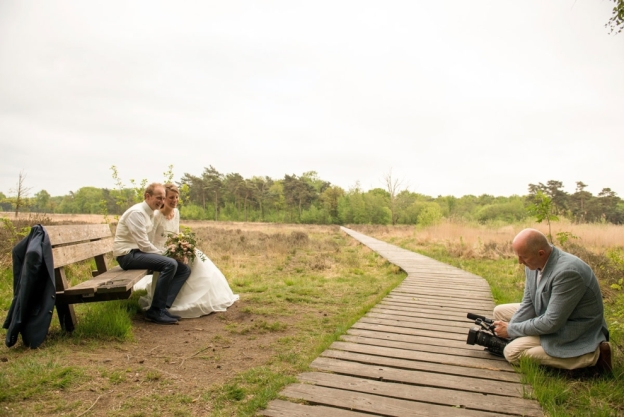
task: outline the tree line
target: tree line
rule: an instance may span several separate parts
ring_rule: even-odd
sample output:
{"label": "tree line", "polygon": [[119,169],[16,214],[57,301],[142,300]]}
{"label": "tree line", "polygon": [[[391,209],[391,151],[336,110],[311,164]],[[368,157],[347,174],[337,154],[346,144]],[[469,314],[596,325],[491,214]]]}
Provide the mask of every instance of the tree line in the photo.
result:
{"label": "tree line", "polygon": [[[528,186],[528,194],[524,196],[497,197],[490,195],[439,196],[433,197],[410,191],[389,173],[384,179],[382,187],[365,191],[357,184],[346,190],[321,178],[313,171],[289,175],[276,179],[265,176],[244,177],[237,173],[221,173],[211,165],[198,175],[186,173],[176,182],[181,191],[181,218],[193,220],[239,221],[321,224],[412,224],[429,225],[438,223],[444,218],[484,223],[498,221],[507,223],[524,220],[531,215],[531,208],[539,198],[546,196],[550,199],[552,214],[579,223],[598,222],[620,224],[624,223],[624,201],[608,187],[595,195],[586,190],[588,185],[578,180],[574,194],[565,192],[562,182],[553,180]],[[0,194],[0,210],[5,211],[26,211],[44,213],[75,213],[119,215],[133,203],[142,200],[142,194],[146,181],[125,186],[112,166],[115,188],[83,187],[64,196],[52,196],[44,189],[30,197]],[[173,179],[172,166],[165,174],[165,182]]]}

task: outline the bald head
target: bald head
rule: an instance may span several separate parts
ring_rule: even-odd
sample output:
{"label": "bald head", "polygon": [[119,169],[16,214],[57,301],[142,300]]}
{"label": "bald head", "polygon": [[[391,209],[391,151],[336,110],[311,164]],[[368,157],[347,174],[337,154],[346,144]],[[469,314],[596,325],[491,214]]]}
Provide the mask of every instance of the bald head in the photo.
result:
{"label": "bald head", "polygon": [[512,247],[519,259],[519,263],[523,264],[533,270],[543,268],[547,261],[552,251],[552,248],[544,234],[535,229],[527,228],[518,233],[512,242]]}
{"label": "bald head", "polygon": [[545,235],[538,230],[529,228],[527,228],[518,233],[512,242],[512,246],[520,245],[531,251],[546,250],[550,250],[550,245]]}

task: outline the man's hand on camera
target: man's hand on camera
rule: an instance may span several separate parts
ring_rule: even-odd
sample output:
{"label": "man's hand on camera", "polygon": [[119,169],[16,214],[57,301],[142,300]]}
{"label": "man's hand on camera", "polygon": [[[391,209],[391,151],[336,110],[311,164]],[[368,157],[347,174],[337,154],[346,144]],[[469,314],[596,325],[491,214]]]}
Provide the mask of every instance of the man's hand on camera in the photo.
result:
{"label": "man's hand on camera", "polygon": [[503,338],[507,338],[509,337],[507,331],[507,329],[508,323],[503,321],[494,321],[493,324],[495,328],[494,332],[496,336],[502,337]]}

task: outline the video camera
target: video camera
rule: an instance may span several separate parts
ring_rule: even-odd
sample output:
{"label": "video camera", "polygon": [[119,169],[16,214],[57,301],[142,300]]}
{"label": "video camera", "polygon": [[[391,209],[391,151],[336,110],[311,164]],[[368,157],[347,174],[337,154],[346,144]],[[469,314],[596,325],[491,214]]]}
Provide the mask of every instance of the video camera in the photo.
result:
{"label": "video camera", "polygon": [[511,341],[509,340],[495,335],[494,330],[493,319],[471,313],[467,313],[467,318],[473,320],[476,325],[472,327],[469,331],[467,339],[467,344],[484,346],[486,350],[495,355],[500,356],[504,356],[503,353],[505,346]]}

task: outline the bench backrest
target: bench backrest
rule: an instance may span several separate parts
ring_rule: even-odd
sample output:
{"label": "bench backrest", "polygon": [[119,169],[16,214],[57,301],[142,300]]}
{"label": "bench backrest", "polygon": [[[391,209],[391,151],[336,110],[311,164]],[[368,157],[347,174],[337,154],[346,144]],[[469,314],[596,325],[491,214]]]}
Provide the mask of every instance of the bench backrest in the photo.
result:
{"label": "bench backrest", "polygon": [[69,264],[92,258],[96,258],[96,263],[103,259],[102,255],[112,251],[113,247],[113,236],[108,224],[90,224],[88,225],[70,225],[44,226],[50,238],[52,248],[54,263],[54,268],[59,268]]}

